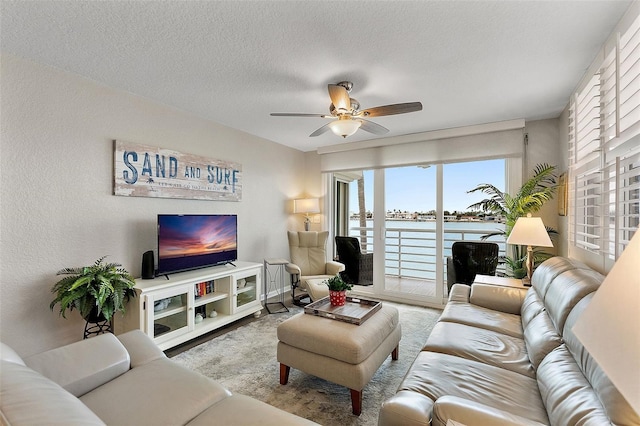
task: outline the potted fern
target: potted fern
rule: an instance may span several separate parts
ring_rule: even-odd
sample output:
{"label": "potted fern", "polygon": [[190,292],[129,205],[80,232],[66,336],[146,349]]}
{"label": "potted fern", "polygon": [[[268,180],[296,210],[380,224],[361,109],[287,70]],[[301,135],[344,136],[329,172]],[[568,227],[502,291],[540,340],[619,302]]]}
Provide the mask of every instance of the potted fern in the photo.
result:
{"label": "potted fern", "polygon": [[330,302],[332,306],[341,306],[345,305],[346,301],[346,291],[352,289],[352,285],[346,282],[338,275],[337,275],[327,280],[327,284],[329,288],[329,292]]}
{"label": "potted fern", "polygon": [[105,255],[89,266],[68,268],[58,271],[56,275],[66,275],[52,287],[52,292],[56,295],[50,305],[52,312],[58,303],[60,308],[59,314],[66,319],[66,312],[76,309],[87,322],[110,321],[117,310],[124,313],[126,302],[137,294],[134,289],[135,283],[134,279],[119,263],[105,263]]}

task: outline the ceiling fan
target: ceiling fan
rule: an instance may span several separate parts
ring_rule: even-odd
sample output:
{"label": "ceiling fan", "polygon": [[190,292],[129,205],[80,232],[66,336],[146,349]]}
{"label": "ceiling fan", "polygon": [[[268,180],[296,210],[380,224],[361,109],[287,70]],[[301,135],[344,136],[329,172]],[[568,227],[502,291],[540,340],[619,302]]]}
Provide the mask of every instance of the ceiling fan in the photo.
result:
{"label": "ceiling fan", "polygon": [[329,109],[330,114],[284,113],[270,113],[271,116],[319,117],[332,119],[332,121],[313,132],[310,137],[318,136],[331,129],[337,135],[345,138],[355,133],[359,128],[375,135],[382,135],[388,133],[388,129],[364,118],[401,114],[422,110],[422,104],[418,102],[403,103],[386,105],[360,110],[360,103],[349,96],[354,83],[347,81],[343,81],[336,84],[328,84],[328,90],[331,102]]}

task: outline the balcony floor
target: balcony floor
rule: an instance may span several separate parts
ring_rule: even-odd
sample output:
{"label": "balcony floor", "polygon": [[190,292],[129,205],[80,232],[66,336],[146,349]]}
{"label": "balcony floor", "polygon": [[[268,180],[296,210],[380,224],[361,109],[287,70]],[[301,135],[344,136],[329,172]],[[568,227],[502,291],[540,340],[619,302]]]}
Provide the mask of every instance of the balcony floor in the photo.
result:
{"label": "balcony floor", "polygon": [[[407,294],[428,297],[436,297],[436,285],[435,281],[424,279],[401,277],[389,275],[385,275],[385,290]],[[367,287],[363,287],[365,290]]]}

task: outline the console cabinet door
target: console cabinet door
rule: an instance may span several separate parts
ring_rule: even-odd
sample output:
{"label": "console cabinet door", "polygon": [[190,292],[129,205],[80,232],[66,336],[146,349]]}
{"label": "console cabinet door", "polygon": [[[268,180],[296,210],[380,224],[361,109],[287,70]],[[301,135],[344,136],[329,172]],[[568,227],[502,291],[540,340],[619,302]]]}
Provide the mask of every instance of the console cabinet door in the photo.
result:
{"label": "console cabinet door", "polygon": [[146,314],[146,332],[158,344],[168,341],[176,337],[189,332],[194,329],[194,319],[192,314],[194,297],[193,290],[193,285],[188,285],[162,291],[148,293],[145,297]]}
{"label": "console cabinet door", "polygon": [[233,275],[232,285],[233,295],[233,311],[234,313],[253,308],[257,305],[260,305],[261,275],[261,268],[256,268],[249,270]]}

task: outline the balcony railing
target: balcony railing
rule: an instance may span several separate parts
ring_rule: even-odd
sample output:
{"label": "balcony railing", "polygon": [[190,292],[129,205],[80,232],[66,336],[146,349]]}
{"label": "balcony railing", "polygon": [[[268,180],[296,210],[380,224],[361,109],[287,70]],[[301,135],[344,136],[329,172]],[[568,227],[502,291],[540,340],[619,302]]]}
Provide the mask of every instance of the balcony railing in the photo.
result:
{"label": "balcony railing", "polygon": [[[422,229],[398,227],[388,227],[385,231],[385,274],[401,278],[411,278],[435,280],[437,259],[436,246],[436,233],[434,229]],[[451,246],[456,241],[480,241],[482,236],[488,234],[489,230],[467,229],[452,229],[444,227],[444,236],[443,258],[439,260],[445,264],[444,272],[446,278],[446,258],[451,255]],[[366,232],[367,238],[367,244],[361,243],[363,251],[372,251],[373,228],[365,227],[350,227],[350,235],[359,238],[362,231]],[[503,237],[492,237],[489,241],[498,243],[499,249],[499,255],[504,257],[506,244]]]}

